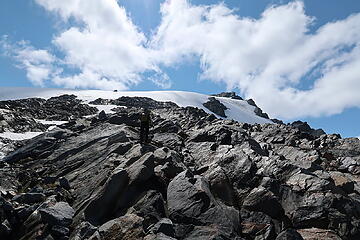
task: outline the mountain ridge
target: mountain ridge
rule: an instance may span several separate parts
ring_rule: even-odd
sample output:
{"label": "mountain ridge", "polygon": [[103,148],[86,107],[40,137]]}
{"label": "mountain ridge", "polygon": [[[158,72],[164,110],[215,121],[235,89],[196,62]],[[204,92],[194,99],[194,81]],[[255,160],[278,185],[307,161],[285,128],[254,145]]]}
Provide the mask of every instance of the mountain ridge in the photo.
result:
{"label": "mountain ridge", "polygon": [[[143,97],[119,98],[120,106],[110,104],[112,113],[88,114],[97,110],[70,94],[39,101],[50,108],[35,107],[27,113],[20,114],[23,109],[7,105],[10,110],[15,110],[15,118],[23,120],[19,131],[39,129],[47,129],[43,134],[24,141],[13,141],[0,138],[2,146],[6,148],[5,155],[0,164],[0,237],[7,239],[104,239],[259,239],[358,239],[360,235],[360,141],[355,138],[342,139],[340,135],[323,133],[310,128],[306,123],[280,124],[272,123],[252,124],[219,118],[199,108],[150,101]],[[139,144],[139,119],[141,107],[150,107],[152,114],[151,144]],[[66,122],[48,129],[48,125],[31,118],[33,114],[54,120],[69,116]],[[18,100],[27,104],[33,100]],[[104,103],[106,97],[96,103]]]}

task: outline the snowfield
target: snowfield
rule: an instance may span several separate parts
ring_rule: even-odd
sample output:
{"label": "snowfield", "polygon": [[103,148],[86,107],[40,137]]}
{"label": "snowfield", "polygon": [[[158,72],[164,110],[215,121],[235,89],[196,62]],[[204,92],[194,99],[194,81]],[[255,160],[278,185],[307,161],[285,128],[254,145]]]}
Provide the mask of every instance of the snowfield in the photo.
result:
{"label": "snowfield", "polygon": [[[71,94],[75,95],[86,103],[88,103],[98,98],[109,99],[116,99],[122,96],[136,97],[134,96],[143,97],[148,97],[158,101],[168,101],[173,102],[182,107],[190,106],[202,109],[208,113],[213,113],[206,109],[202,104],[208,101],[209,95],[182,91],[120,91],[116,92],[112,91],[92,90],[74,90],[58,89],[36,88],[9,88],[5,87],[0,89],[0,100],[11,100],[36,97],[48,99],[48,98],[65,94]],[[257,123],[263,124],[264,123],[273,123],[270,120],[257,116],[254,112],[255,107],[250,105],[245,101],[219,97],[215,97],[228,108],[225,112],[229,119],[252,124]],[[111,113],[111,109],[117,106],[105,105],[95,105],[100,110],[105,110],[105,112]]]}
{"label": "snowfield", "polygon": [[[182,107],[192,106],[202,109],[208,113],[213,113],[203,106],[203,103],[207,102],[210,96],[208,95],[191,92],[179,91],[120,91],[116,92],[112,91],[92,90],[72,90],[60,89],[38,88],[30,88],[2,87],[0,90],[0,101],[5,100],[12,100],[28,98],[41,98],[48,99],[52,97],[68,94],[76,95],[81,100],[85,103],[88,103],[99,98],[108,99],[116,99],[123,96],[134,97],[147,97],[155,100],[164,102],[168,101],[173,102]],[[255,107],[250,105],[246,101],[220,97],[215,97],[218,100],[228,108],[225,112],[227,119],[232,119],[238,121],[252,124],[257,123],[261,124],[266,123],[273,123],[270,120],[257,116],[254,112]],[[5,138],[13,140],[21,140],[30,139],[42,133],[43,132],[31,132],[19,133],[5,132],[0,134],[0,138]],[[59,125],[66,123],[66,121],[54,121],[36,120],[39,122],[49,126],[49,130]],[[114,113],[111,109],[118,107],[120,107],[115,105],[90,105],[96,107],[100,111],[104,110],[107,113]]]}

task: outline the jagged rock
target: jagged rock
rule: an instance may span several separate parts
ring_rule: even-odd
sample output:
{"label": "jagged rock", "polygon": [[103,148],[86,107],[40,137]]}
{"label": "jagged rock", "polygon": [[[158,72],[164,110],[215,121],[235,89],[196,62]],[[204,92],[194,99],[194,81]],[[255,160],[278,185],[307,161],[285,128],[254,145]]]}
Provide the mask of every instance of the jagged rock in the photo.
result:
{"label": "jagged rock", "polygon": [[281,205],[274,194],[262,187],[258,188],[256,188],[251,191],[248,196],[244,199],[243,203],[243,207],[249,210],[254,211],[261,211],[275,219],[278,219],[283,216],[284,212]]}
{"label": "jagged rock", "polygon": [[69,234],[69,230],[70,232],[69,228],[63,226],[55,225],[53,227],[52,225],[51,231],[51,235],[57,239],[68,236]]}
{"label": "jagged rock", "polygon": [[208,99],[209,101],[205,103],[203,103],[203,106],[210,110],[212,112],[218,115],[219,116],[226,118],[225,110],[229,109],[218,100],[214,97],[209,97]]}
{"label": "jagged rock", "polygon": [[233,99],[242,100],[244,99],[239,96],[235,94],[237,93],[233,92],[223,92],[219,94],[214,94],[211,96],[220,97],[225,97]]}
{"label": "jagged rock", "polygon": [[316,129],[316,130],[311,128],[307,123],[308,122],[296,121],[290,124],[292,125],[292,126],[299,129],[302,132],[308,133],[312,136],[316,138],[320,137],[322,135],[327,134],[321,129]]}
{"label": "jagged rock", "polygon": [[230,236],[239,231],[239,217],[238,213],[234,208],[223,205],[217,202],[212,195],[207,182],[201,176],[193,176],[191,172],[187,171],[184,171],[177,176],[170,182],[168,187],[167,198],[169,214],[171,219],[176,222],[198,224],[202,225],[205,224],[211,224],[219,226],[219,228],[224,230],[224,234]]}
{"label": "jagged rock", "polygon": [[[258,107],[253,99],[250,99],[246,100],[248,104],[253,106],[255,107],[254,112],[256,115],[264,118],[269,119],[269,118],[268,114],[263,112],[262,109],[261,109]],[[276,122],[276,119],[275,120]]]}
{"label": "jagged rock", "polygon": [[54,205],[54,206],[38,210],[40,211],[42,221],[49,224],[53,226],[57,225],[66,227],[70,225],[72,223],[72,219],[75,213],[74,209],[67,203],[65,202],[59,202]]}
{"label": "jagged rock", "polygon": [[142,224],[143,218],[130,214],[131,215],[126,215],[112,220],[105,223],[99,227],[98,232],[91,236],[89,240],[101,240],[124,239],[142,239],[145,235],[145,234],[142,228]]}
{"label": "jagged rock", "polygon": [[147,229],[152,225],[154,224],[163,218],[166,217],[166,211],[167,211],[166,207],[165,202],[161,194],[153,190],[150,190],[138,201],[128,210],[128,213],[136,214],[137,215],[144,218],[144,228]]}
{"label": "jagged rock", "polygon": [[175,233],[174,227],[172,222],[171,220],[167,218],[163,218],[153,226],[150,230],[151,232],[155,234],[162,233],[166,235],[167,236],[174,237]]}
{"label": "jagged rock", "polygon": [[94,225],[98,225],[105,222],[113,214],[116,209],[118,202],[117,196],[120,196],[126,186],[127,186],[129,179],[128,173],[123,169],[116,169],[100,191],[93,199],[86,208],[84,212],[85,216],[85,219]]}
{"label": "jagged rock", "polygon": [[78,240],[89,239],[97,230],[97,228],[92,225],[88,222],[81,222],[76,228],[73,233],[70,237],[70,239],[74,240]]}
{"label": "jagged rock", "polygon": [[98,116],[100,121],[108,120],[107,119],[108,117],[104,110],[102,110],[99,114]]}
{"label": "jagged rock", "polygon": [[76,95],[61,95],[63,96],[53,97],[47,100],[43,99],[36,98],[32,98],[20,100],[0,101],[0,108],[15,111],[21,112],[23,116],[31,117],[37,119],[55,120],[66,121],[72,117],[73,118],[94,114],[97,112],[97,109],[86,104],[82,104],[80,100],[76,99]]}

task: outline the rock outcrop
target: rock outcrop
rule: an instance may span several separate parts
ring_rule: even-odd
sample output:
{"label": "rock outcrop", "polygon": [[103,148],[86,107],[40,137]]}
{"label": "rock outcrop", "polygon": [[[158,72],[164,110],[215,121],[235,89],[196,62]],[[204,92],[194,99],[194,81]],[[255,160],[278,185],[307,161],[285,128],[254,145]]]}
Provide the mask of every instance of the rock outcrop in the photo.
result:
{"label": "rock outcrop", "polygon": [[202,104],[204,105],[203,106],[210,110],[212,112],[219,116],[226,118],[225,110],[229,109],[218,100],[214,97],[209,97],[207,102]]}
{"label": "rock outcrop", "polygon": [[[94,111],[87,105],[80,107],[89,111],[70,112],[76,118],[47,132],[28,141],[4,143],[8,148],[0,165],[0,239],[72,239],[76,240],[129,239],[257,239],[271,240],[294,239],[360,239],[360,140],[356,138],[343,139],[338,135],[330,135],[309,129],[305,124],[249,124],[219,119],[193,107],[182,108],[175,105],[154,102],[143,99],[122,98],[118,101],[127,108],[118,108],[114,114],[101,114],[86,118],[79,117]],[[138,119],[141,106],[152,109],[152,140],[150,144],[143,145],[139,143]],[[58,114],[55,109],[65,109],[77,101],[67,96],[42,112],[42,106],[27,112],[27,117],[51,119]],[[17,100],[16,106],[23,106],[29,101],[44,106],[44,100]],[[9,107],[7,109],[16,113],[20,107]],[[99,100],[92,104],[109,102],[111,100]]]}

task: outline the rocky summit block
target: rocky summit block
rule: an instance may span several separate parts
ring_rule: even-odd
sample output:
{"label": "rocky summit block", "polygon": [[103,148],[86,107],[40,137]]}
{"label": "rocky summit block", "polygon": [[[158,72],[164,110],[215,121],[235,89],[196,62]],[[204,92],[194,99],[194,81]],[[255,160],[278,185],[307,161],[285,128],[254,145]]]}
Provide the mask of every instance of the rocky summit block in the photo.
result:
{"label": "rocky summit block", "polygon": [[[142,98],[126,98],[116,100],[99,100],[93,103],[127,105],[127,109],[118,107],[113,114],[101,114],[82,118],[89,106],[79,106],[69,112],[72,118],[69,122],[28,141],[17,142],[1,140],[3,159],[0,164],[0,239],[12,240],[19,239],[80,240],[127,239],[168,240],[221,239],[272,240],[333,239],[356,240],[360,238],[360,140],[355,138],[343,139],[337,134],[329,135],[313,129],[305,123],[253,125],[220,119],[199,109],[190,107],[183,108]],[[45,100],[30,100],[7,102],[5,108],[18,110],[26,105],[33,109],[27,118],[32,119],[39,114],[46,119],[51,119],[67,109],[81,103],[69,96]],[[150,130],[152,141],[147,144],[139,144],[139,116],[141,106],[151,108],[153,124]],[[55,107],[63,111],[52,111]]]}

